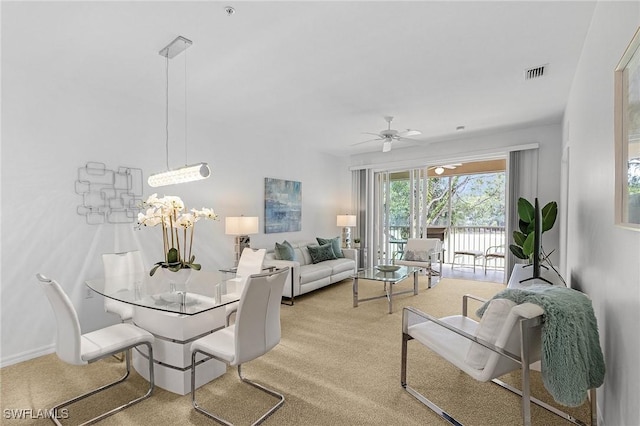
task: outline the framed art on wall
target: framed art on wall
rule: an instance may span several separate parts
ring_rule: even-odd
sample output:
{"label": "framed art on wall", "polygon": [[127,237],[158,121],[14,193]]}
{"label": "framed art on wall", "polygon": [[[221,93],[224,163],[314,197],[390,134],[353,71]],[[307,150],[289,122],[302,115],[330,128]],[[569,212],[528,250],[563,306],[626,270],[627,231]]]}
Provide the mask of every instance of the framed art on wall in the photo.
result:
{"label": "framed art on wall", "polygon": [[301,230],[301,218],[302,201],[301,182],[270,178],[265,178],[265,233],[269,233],[292,232]]}
{"label": "framed art on wall", "polygon": [[633,229],[640,230],[640,27],[636,32],[615,70],[615,102],[614,109],[615,153],[615,221],[617,225]]}

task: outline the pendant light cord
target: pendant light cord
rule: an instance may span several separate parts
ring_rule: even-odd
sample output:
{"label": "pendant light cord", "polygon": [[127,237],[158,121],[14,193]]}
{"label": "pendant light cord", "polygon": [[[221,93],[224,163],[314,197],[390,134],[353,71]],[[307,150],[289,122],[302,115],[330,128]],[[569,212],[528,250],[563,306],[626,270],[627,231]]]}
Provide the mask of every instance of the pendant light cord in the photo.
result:
{"label": "pendant light cord", "polygon": [[167,53],[166,58],[166,104],[165,115],[166,121],[165,119],[166,145],[165,143],[166,149],[166,160],[167,170],[170,170],[169,163],[169,58]]}
{"label": "pendant light cord", "polygon": [[184,137],[185,159],[185,167],[188,163],[187,140],[187,127],[188,129],[187,122],[187,53],[185,49],[184,55],[185,53],[184,68]]}

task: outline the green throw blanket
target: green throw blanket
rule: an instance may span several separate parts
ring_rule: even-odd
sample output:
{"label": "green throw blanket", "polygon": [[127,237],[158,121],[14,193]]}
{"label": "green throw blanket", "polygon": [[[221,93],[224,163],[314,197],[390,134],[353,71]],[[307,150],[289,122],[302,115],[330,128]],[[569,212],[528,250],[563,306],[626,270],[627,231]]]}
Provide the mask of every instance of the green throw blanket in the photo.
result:
{"label": "green throw blanket", "polygon": [[[542,378],[545,387],[557,402],[567,406],[578,406],[585,402],[588,389],[600,387],[604,382],[605,366],[599,340],[599,336],[597,323],[590,299],[580,292],[566,287],[535,284],[525,289],[506,289],[496,294],[492,299],[501,298],[509,299],[519,304],[529,302],[541,306],[544,310],[542,330]],[[479,316],[483,314],[488,304],[487,302],[476,312]]]}

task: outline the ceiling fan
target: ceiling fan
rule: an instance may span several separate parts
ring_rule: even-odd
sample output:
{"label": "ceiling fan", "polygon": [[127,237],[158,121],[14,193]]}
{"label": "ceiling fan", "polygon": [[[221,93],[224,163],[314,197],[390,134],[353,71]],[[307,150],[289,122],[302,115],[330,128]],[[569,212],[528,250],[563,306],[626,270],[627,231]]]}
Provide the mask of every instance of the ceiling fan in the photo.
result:
{"label": "ceiling fan", "polygon": [[391,149],[391,145],[393,141],[400,141],[404,140],[409,141],[415,141],[415,139],[411,139],[410,136],[416,136],[421,134],[421,132],[417,130],[407,129],[404,131],[398,131],[391,128],[391,122],[394,117],[390,116],[383,117],[388,124],[388,128],[377,133],[364,132],[364,134],[368,134],[378,136],[376,138],[352,144],[352,146],[358,145],[370,142],[382,140],[383,142],[382,152],[389,152]]}
{"label": "ceiling fan", "polygon": [[434,170],[437,175],[441,175],[445,170],[446,169],[452,170],[460,166],[462,166],[462,163],[454,163],[456,164],[451,164],[436,166],[429,167],[428,170]]}

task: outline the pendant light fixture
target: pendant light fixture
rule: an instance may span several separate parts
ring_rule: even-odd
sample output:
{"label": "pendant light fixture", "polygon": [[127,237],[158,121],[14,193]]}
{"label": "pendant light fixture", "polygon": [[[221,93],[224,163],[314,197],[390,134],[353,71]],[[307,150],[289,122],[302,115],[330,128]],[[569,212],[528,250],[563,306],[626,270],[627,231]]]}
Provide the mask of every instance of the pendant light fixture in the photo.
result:
{"label": "pendant light fixture", "polygon": [[185,161],[185,166],[171,170],[169,164],[169,65],[169,61],[192,45],[192,41],[181,36],[180,35],[158,53],[166,59],[166,137],[165,147],[166,151],[167,171],[154,174],[149,176],[148,183],[151,187],[156,187],[194,181],[208,178],[211,173],[208,164],[203,162],[191,165],[186,165],[187,157],[187,153],[186,92],[186,55],[185,58]]}

